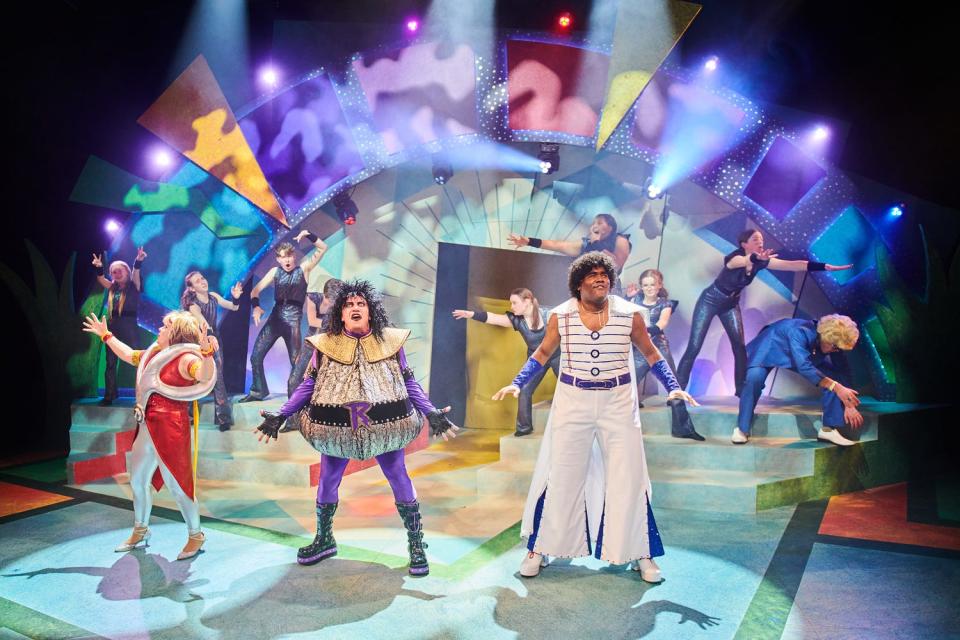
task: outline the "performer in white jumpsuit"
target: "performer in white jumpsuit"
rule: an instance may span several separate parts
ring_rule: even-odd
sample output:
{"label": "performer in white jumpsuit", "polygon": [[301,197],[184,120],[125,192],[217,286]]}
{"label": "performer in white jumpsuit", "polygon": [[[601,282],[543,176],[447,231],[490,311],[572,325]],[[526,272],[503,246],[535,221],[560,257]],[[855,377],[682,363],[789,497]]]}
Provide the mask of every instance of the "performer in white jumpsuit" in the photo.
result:
{"label": "performer in white jumpsuit", "polygon": [[527,380],[547,362],[557,347],[561,347],[561,372],[523,516],[522,535],[527,538],[528,553],[521,568],[521,576],[534,577],[545,564],[544,556],[577,557],[592,555],[616,564],[632,562],[645,581],[660,582],[660,570],[651,558],[664,554],[650,505],[650,483],[645,459],[634,377],[631,345],[635,345],[651,365],[651,370],[670,392],[669,396],[697,405],[693,398],[681,390],[658,350],[651,342],[638,306],[608,293],[616,271],[611,260],[602,253],[592,252],[578,258],[571,266],[567,283],[573,298],[552,310],[543,342],[511,384],[497,392],[493,399],[502,399],[508,392],[516,395]]}

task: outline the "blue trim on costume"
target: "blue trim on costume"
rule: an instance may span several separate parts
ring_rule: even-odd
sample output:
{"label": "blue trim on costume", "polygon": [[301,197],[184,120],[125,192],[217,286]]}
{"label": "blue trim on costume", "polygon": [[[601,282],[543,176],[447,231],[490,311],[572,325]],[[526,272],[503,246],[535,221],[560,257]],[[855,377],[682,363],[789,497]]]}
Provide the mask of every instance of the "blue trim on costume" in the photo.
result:
{"label": "blue trim on costume", "polygon": [[586,538],[588,550],[588,554],[592,553],[589,522],[587,508],[586,509],[586,502],[584,506],[585,518],[585,528]]}
{"label": "blue trim on costume", "polygon": [[540,371],[545,367],[531,356],[524,365],[520,371],[513,380],[511,384],[521,389]]}
{"label": "blue trim on costume", "polygon": [[650,557],[652,558],[665,555],[663,544],[656,524],[648,496],[647,498],[648,535],[649,539]]}
{"label": "blue trim on costume", "polygon": [[675,391],[682,389],[681,388],[673,372],[670,368],[665,359],[661,358],[650,369],[650,370],[667,391],[669,393]]}
{"label": "blue trim on costume", "polygon": [[528,538],[527,549],[533,553],[539,530],[545,498],[546,490],[544,490],[537,502],[534,515],[533,530]]}
{"label": "blue trim on costume", "polygon": [[603,535],[605,515],[605,501],[604,506],[602,511],[601,520],[599,527],[594,556],[598,559],[601,559],[601,555],[603,539]]}

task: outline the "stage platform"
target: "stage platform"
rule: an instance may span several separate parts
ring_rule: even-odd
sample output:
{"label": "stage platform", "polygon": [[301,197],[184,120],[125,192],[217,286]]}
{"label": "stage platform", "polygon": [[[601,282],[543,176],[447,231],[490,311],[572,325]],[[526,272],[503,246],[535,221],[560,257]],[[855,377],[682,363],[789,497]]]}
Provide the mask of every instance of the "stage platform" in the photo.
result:
{"label": "stage platform", "polygon": [[[452,442],[436,443],[407,457],[422,506],[432,574],[416,579],[406,575],[405,538],[388,486],[377,468],[362,469],[344,478],[335,526],[340,555],[310,568],[295,564],[296,549],[312,538],[314,488],[302,477],[298,484],[265,482],[263,478],[201,479],[199,493],[208,540],[203,553],[188,563],[174,561],[187,533],[166,489],[157,494],[150,547],[124,555],[112,552],[133,524],[129,491],[122,474],[77,486],[67,483],[66,460],[0,469],[0,638],[22,638],[426,638],[751,638],[954,638],[960,625],[955,605],[960,597],[960,477],[951,476],[862,490],[834,497],[744,513],[672,508],[657,502],[666,489],[654,487],[654,508],[667,553],[660,561],[666,580],[655,587],[642,582],[635,573],[588,558],[553,562],[537,579],[525,580],[516,573],[524,551],[518,535],[523,490],[492,491],[491,473],[512,459],[519,474],[536,441],[473,428]],[[735,456],[763,446],[733,447],[722,442],[725,417],[714,423],[698,414],[698,427],[712,438],[707,444],[675,444],[684,452],[714,447]],[[876,413],[876,441],[866,431],[859,451],[897,431],[897,412]],[[95,454],[116,455],[107,444],[122,429],[120,424],[98,436],[80,429]],[[256,442],[253,433],[239,427],[226,435],[205,428],[204,441]],[[647,418],[649,456],[658,456],[665,426]],[[268,456],[294,450],[301,436],[288,433]],[[826,447],[812,446],[814,465]],[[926,410],[904,413],[924,421]],[[648,399],[648,414],[662,411]],[[766,436],[790,440],[787,433]]]}

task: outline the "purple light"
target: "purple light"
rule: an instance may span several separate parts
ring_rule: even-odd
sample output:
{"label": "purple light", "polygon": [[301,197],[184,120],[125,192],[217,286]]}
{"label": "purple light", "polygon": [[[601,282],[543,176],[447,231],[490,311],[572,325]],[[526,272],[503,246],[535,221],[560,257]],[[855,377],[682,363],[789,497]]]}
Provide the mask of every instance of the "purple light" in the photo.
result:
{"label": "purple light", "polygon": [[173,163],[173,158],[171,153],[165,148],[157,148],[152,151],[150,157],[152,163],[156,168],[161,170],[170,168]]}
{"label": "purple light", "polygon": [[419,28],[420,24],[418,20],[414,18],[406,20],[406,28],[408,32],[413,33],[417,32]]}
{"label": "purple light", "polygon": [[708,58],[704,64],[704,70],[707,72],[712,72],[717,69],[719,60],[716,56],[712,56]]}
{"label": "purple light", "polygon": [[108,219],[104,226],[106,232],[111,235],[115,235],[121,228],[119,224],[116,220],[112,219]]}
{"label": "purple light", "polygon": [[813,131],[811,135],[812,139],[817,142],[821,142],[826,140],[830,135],[830,130],[827,126],[823,125],[818,125]]}
{"label": "purple light", "polygon": [[259,79],[262,85],[271,89],[275,88],[279,85],[280,79],[279,73],[275,67],[269,65],[262,68],[259,73]]}

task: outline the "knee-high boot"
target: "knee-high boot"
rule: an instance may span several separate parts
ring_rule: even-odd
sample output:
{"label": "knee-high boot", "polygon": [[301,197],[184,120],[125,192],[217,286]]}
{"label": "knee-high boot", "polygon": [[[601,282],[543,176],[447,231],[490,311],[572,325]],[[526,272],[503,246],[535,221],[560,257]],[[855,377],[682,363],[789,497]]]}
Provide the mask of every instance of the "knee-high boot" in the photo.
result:
{"label": "knee-high boot", "polygon": [[396,505],[399,513],[407,530],[408,542],[408,550],[410,562],[408,571],[410,575],[423,576],[429,574],[429,566],[424,549],[428,546],[423,541],[423,535],[419,505],[417,501],[406,503],[397,501]]}
{"label": "knee-high boot", "polygon": [[317,533],[312,543],[304,547],[298,548],[297,563],[304,565],[311,565],[337,554],[336,542],[332,530],[332,520],[338,506],[338,502],[317,504]]}

